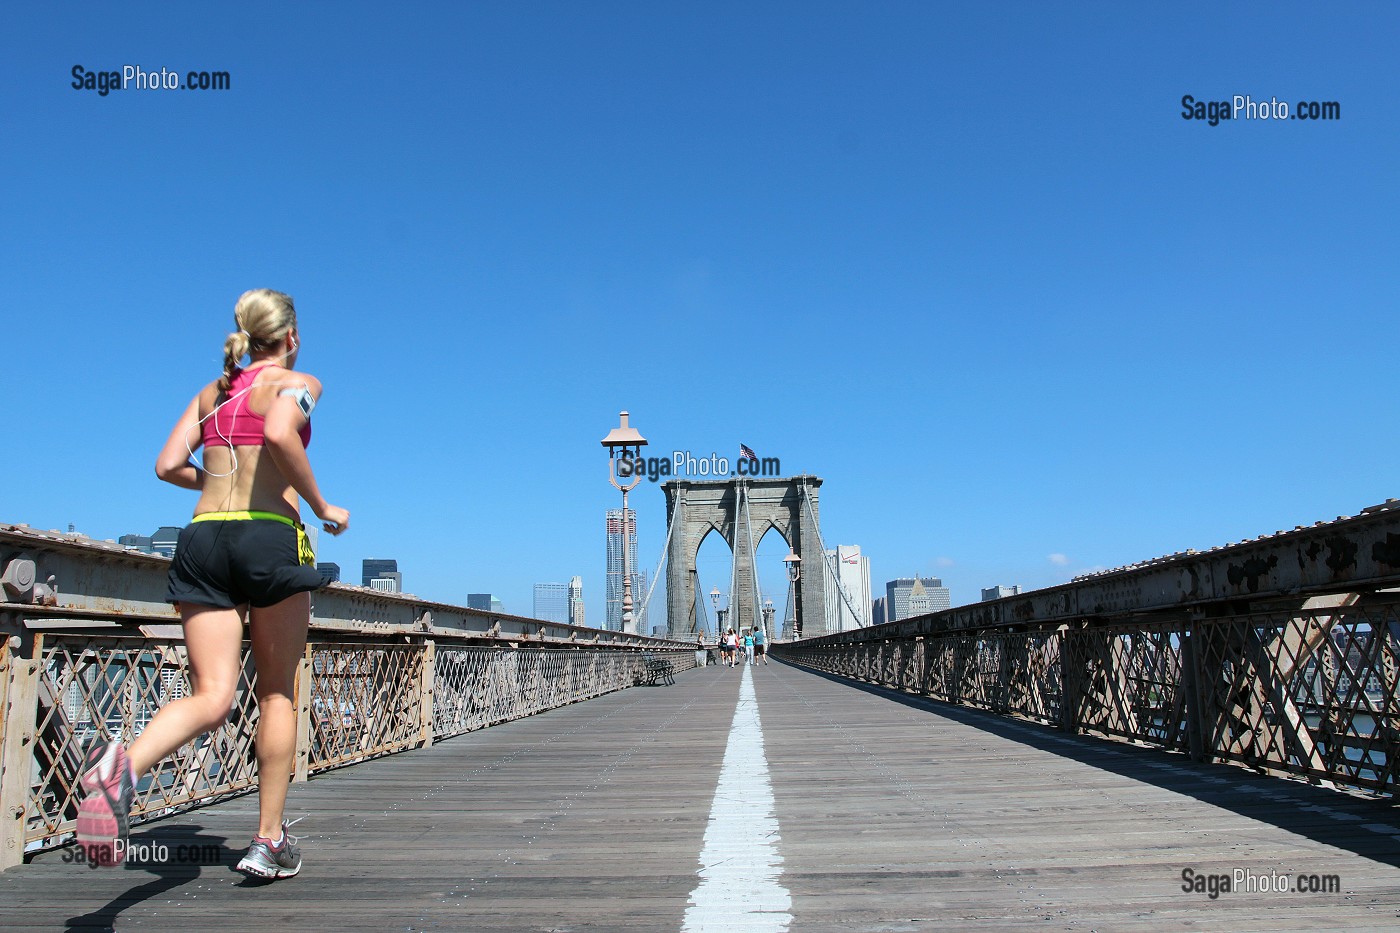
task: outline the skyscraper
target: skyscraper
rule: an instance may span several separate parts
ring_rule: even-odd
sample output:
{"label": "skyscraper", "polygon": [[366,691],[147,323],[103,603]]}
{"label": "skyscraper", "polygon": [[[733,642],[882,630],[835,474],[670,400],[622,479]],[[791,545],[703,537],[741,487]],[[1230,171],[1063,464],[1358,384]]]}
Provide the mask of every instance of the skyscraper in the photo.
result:
{"label": "skyscraper", "polygon": [[[167,557],[173,557],[179,535],[182,530],[182,526],[162,526],[150,536],[134,535],[130,534],[121,536],[117,542],[124,547],[139,550],[144,553],[161,555]],[[72,533],[72,525],[69,532]]]}
{"label": "skyscraper", "polygon": [[183,528],[179,526],[161,526],[152,536],[152,552],[168,557],[173,557],[180,532]]}
{"label": "skyscraper", "polygon": [[574,575],[568,587],[568,623],[577,626],[582,626],[586,625],[582,589],[582,581],[580,576]]}
{"label": "skyscraper", "polygon": [[125,548],[138,550],[148,554],[153,553],[152,548],[152,538],[149,536],[145,536],[130,534],[119,536],[118,543]]}
{"label": "skyscraper", "polygon": [[[613,631],[622,631],[623,564],[624,529],[623,509],[608,509],[606,513],[607,557],[605,629]],[[636,511],[629,508],[626,523],[627,564],[630,570],[635,630],[640,633],[645,633],[642,605],[645,595],[645,585],[646,573],[638,570],[636,532]]]}
{"label": "skyscraper", "polygon": [[402,575],[397,572],[384,572],[370,579],[369,584],[370,588],[380,592],[389,593],[402,593]]}
{"label": "skyscraper", "polygon": [[948,590],[940,586],[941,581],[935,579],[936,585],[926,586],[924,579],[916,578],[909,593],[908,602],[910,616],[924,615],[933,612],[950,608],[950,602]]}
{"label": "skyscraper", "polygon": [[562,583],[536,583],[534,587],[533,618],[543,621],[562,623],[567,623],[569,618],[569,586]]}
{"label": "skyscraper", "polygon": [[[364,559],[362,563],[362,585],[366,587],[373,587],[372,580],[379,577],[398,573],[397,559]],[[401,584],[401,576],[398,580]]]}
{"label": "skyscraper", "polygon": [[[826,597],[826,632],[831,633],[847,631],[872,624],[871,590],[868,558],[863,556],[858,545],[839,545],[836,549],[826,551],[826,559],[823,563]],[[842,595],[842,589],[855,607],[855,613]]]}
{"label": "skyscraper", "polygon": [[468,608],[486,611],[490,611],[492,607],[493,598],[491,593],[469,593],[467,599],[467,604]]}
{"label": "skyscraper", "polygon": [[983,588],[981,592],[981,601],[990,601],[1020,594],[1021,590],[1019,585],[1007,586],[998,585],[990,588]]}
{"label": "skyscraper", "polygon": [[887,595],[886,609],[889,614],[888,621],[896,621],[918,615],[950,608],[950,593],[939,578],[910,577],[896,579],[887,583],[886,588]]}

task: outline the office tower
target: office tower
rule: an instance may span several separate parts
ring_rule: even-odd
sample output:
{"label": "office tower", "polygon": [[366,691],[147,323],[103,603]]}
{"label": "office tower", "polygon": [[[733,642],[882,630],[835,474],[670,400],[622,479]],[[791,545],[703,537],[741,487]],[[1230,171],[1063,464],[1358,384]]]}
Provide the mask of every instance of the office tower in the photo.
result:
{"label": "office tower", "polygon": [[402,575],[397,572],[388,573],[384,572],[369,580],[370,588],[378,592],[391,593],[402,593]]}
{"label": "office tower", "polygon": [[1021,590],[1019,585],[1007,586],[998,585],[990,588],[983,588],[981,592],[981,601],[990,601],[1020,594]]}
{"label": "office tower", "polygon": [[507,614],[503,602],[492,595],[490,602],[490,610],[495,613],[500,614]]}
{"label": "office tower", "polygon": [[858,545],[839,545],[836,549],[827,551],[823,566],[825,575],[826,609],[826,632],[831,633],[847,631],[870,625],[872,616],[869,559],[863,556]]}
{"label": "office tower", "polygon": [[542,621],[567,623],[569,614],[569,585],[561,583],[536,583],[534,587],[533,610],[533,618]]}
{"label": "office tower", "polygon": [[119,536],[118,543],[125,548],[132,549],[148,554],[153,553],[152,548],[152,538],[148,536],[129,534]]}
{"label": "office tower", "polygon": [[872,601],[872,625],[881,625],[888,621],[887,596],[882,596]]}
{"label": "office tower", "polygon": [[908,602],[910,616],[924,615],[933,612],[950,608],[950,601],[947,589],[941,586],[941,581],[931,577],[933,585],[927,585],[924,578],[916,578],[909,593]]}
{"label": "office tower", "polygon": [[383,575],[398,574],[397,560],[393,559],[364,559],[362,569],[362,586],[372,587],[372,580]]}
{"label": "office tower", "polygon": [[492,607],[493,598],[491,594],[487,593],[469,593],[467,599],[467,604],[468,608],[486,611],[490,611]]}
{"label": "office tower", "polygon": [[173,557],[179,535],[182,530],[180,526],[161,526],[151,537],[151,545],[152,553],[159,554],[166,557]]}
{"label": "office tower", "polygon": [[319,539],[320,529],[314,524],[308,524],[304,526],[304,531],[309,541],[313,556],[319,554]]}
{"label": "office tower", "polygon": [[887,599],[886,610],[889,614],[888,621],[898,621],[912,616],[950,608],[950,593],[939,578],[910,577],[889,581],[886,586]]}
{"label": "office tower", "polygon": [[568,623],[577,626],[585,626],[585,616],[582,592],[582,583],[581,576],[574,575],[568,587]]}
{"label": "office tower", "polygon": [[[607,541],[606,612],[605,628],[612,631],[622,631],[623,563],[624,526],[622,509],[607,509],[606,516]],[[645,633],[642,607],[645,596],[646,573],[638,569],[636,533],[636,510],[629,509],[625,528],[628,566],[630,571],[635,632]]]}
{"label": "office tower", "polygon": [[120,536],[118,542],[121,546],[149,554],[156,554],[167,557],[173,557],[179,535],[182,530],[181,526],[162,526],[150,536],[130,534]]}
{"label": "office tower", "polygon": [[323,586],[332,583],[340,581],[341,575],[341,570],[338,564],[333,562],[322,562],[316,564],[316,568],[321,575]]}

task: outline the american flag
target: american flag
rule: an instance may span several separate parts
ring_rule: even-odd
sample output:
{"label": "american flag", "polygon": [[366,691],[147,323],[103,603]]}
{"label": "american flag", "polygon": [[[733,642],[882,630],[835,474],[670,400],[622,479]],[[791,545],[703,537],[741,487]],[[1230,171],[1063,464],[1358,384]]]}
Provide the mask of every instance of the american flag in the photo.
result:
{"label": "american flag", "polygon": [[758,458],[753,450],[746,445],[741,443],[740,448],[740,458],[751,460],[757,462]]}

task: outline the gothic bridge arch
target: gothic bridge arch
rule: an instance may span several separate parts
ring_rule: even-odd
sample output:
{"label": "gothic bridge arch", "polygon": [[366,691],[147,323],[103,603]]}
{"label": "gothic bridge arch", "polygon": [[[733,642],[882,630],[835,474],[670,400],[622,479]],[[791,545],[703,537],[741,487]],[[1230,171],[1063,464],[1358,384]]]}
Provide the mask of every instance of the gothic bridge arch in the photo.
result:
{"label": "gothic bridge arch", "polygon": [[696,634],[696,601],[704,596],[697,592],[696,560],[702,540],[714,530],[730,545],[735,565],[735,590],[731,595],[731,623],[736,630],[762,622],[754,565],[755,548],[770,528],[775,529],[802,560],[798,595],[804,638],[825,634],[825,602],[823,564],[818,526],[820,477],[806,475],[773,478],[737,477],[725,480],[670,480],[661,485],[666,498],[669,542],[666,565],[668,631],[675,637]]}

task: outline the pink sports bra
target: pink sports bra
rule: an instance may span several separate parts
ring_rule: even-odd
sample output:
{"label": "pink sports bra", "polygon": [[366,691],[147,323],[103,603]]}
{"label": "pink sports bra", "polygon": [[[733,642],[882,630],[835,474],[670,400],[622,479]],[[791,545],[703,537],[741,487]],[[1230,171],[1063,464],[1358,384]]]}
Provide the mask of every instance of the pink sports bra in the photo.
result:
{"label": "pink sports bra", "polygon": [[[263,366],[258,368],[241,370],[232,378],[226,399],[231,399],[217,408],[213,415],[205,420],[202,427],[203,445],[207,447],[262,446],[265,442],[264,432],[265,422],[264,416],[256,413],[249,406],[252,385]],[[312,435],[309,418],[299,431],[304,447],[308,447]]]}

